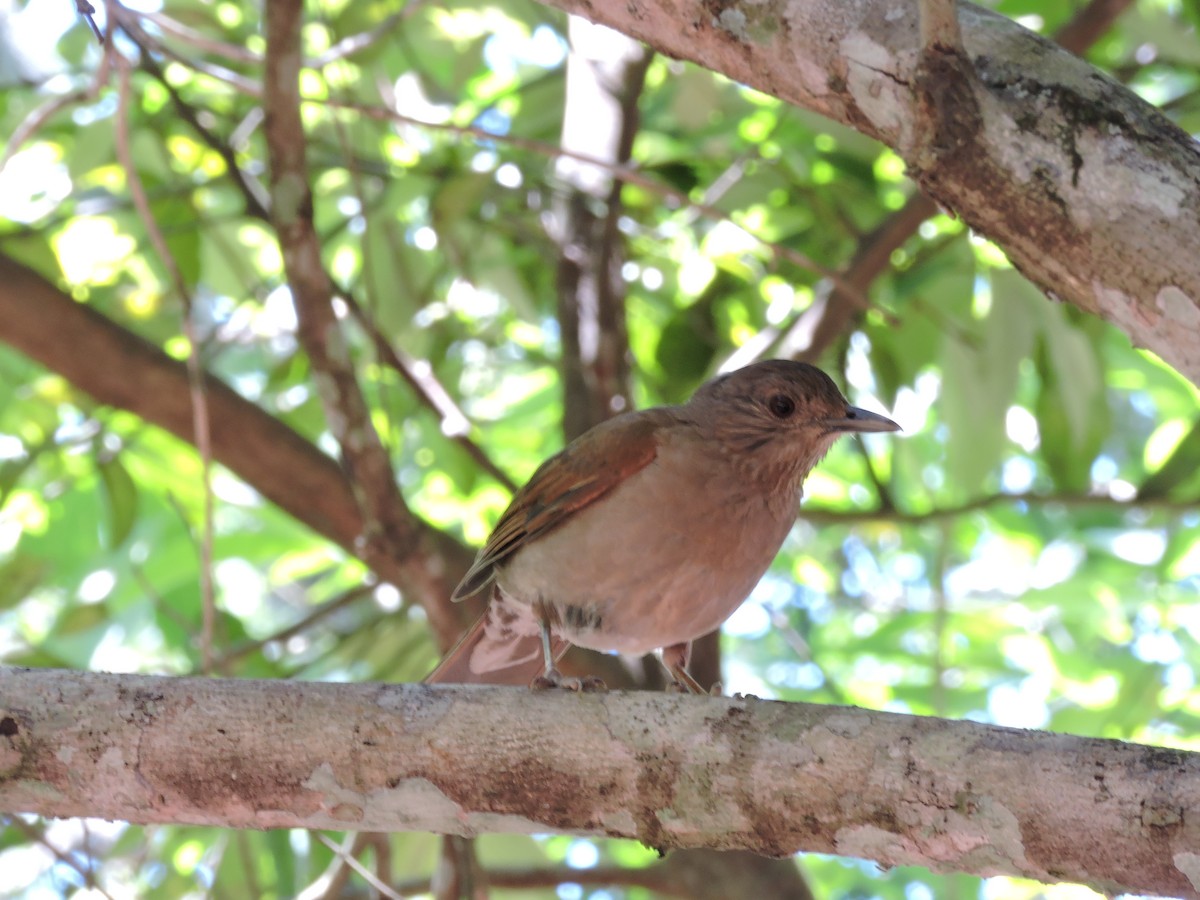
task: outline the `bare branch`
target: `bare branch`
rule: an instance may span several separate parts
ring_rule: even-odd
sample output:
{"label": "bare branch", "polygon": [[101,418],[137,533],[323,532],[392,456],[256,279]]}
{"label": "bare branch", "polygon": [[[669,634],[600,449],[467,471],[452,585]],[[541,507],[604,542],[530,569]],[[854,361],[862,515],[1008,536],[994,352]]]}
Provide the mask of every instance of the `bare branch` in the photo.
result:
{"label": "bare branch", "polygon": [[1175,499],[1166,497],[1120,499],[1106,494],[1043,494],[1027,492],[1023,493],[1000,493],[983,496],[955,506],[935,508],[920,512],[906,512],[892,508],[869,510],[838,510],[802,507],[798,515],[801,520],[814,524],[850,524],[885,520],[901,524],[919,524],[950,519],[1003,504],[1027,504],[1047,507],[1058,506],[1066,508],[1091,507],[1106,507],[1116,509],[1155,509],[1173,512],[1190,512],[1200,508],[1200,498]]}
{"label": "bare branch", "polygon": [[803,850],[869,858],[884,864],[1086,883],[1108,894],[1125,891],[1200,899],[1200,753],[841,707],[636,692],[584,695],[476,686],[362,685],[122,676],[48,670],[0,669],[0,753],[11,776],[0,781],[0,808],[51,816],[95,816],[139,823],[192,823],[239,827],[434,831],[448,834],[565,832],[637,839],[654,848],[710,847],[784,856]]}
{"label": "bare branch", "polygon": [[76,9],[78,14],[84,18],[99,43],[104,44],[104,36],[95,19],[96,8],[87,0],[76,0]]}
{"label": "bare branch", "polygon": [[361,305],[348,291],[339,288],[338,292],[359,324],[370,338],[381,361],[396,372],[410,387],[421,401],[438,416],[442,434],[464,449],[480,468],[511,492],[515,493],[519,485],[493,461],[484,449],[471,436],[471,424],[465,413],[438,379],[429,361],[415,358],[387,339]]}
{"label": "bare branch", "polygon": [[[1191,137],[1134,94],[1100,75],[1093,67],[999,15],[965,2],[957,7],[970,78],[962,78],[931,143],[914,128],[924,94],[917,86],[920,46],[914,23],[917,0],[907,0],[884,17],[876,0],[829,0],[785,6],[742,4],[715,17],[707,0],[687,0],[661,5],[596,4],[586,0],[546,0],[551,5],[621,30],[665,53],[705,65],[787,101],[828,116],[892,146],[909,164],[913,176],[930,195],[1001,246],[1021,273],[1053,295],[1106,318],[1196,382],[1200,384],[1200,274],[1188,249],[1200,245],[1200,153]],[[1040,114],[1028,116],[1032,96]]]}
{"label": "bare branch", "polygon": [[215,668],[219,671],[226,669],[231,663],[259,651],[269,644],[282,643],[297,635],[306,631],[314,625],[368,595],[375,589],[375,585],[363,584],[350,589],[331,599],[314,607],[310,612],[298,621],[262,639],[246,641],[227,650],[215,663]]}
{"label": "bare branch", "polygon": [[[265,6],[267,47],[264,84],[265,132],[271,171],[271,221],[276,231],[299,322],[299,337],[313,367],[313,377],[325,410],[327,423],[338,442],[363,519],[362,550],[368,557],[408,558],[417,551],[422,534],[401,495],[392,472],[391,461],[373,425],[369,409],[356,378],[348,345],[333,307],[334,287],[321,259],[321,250],[313,223],[313,202],[306,161],[307,141],[300,113],[299,79],[302,62],[300,39],[304,6],[297,0],[283,0]],[[447,603],[427,603],[425,607],[440,635],[455,631],[459,614]]]}
{"label": "bare branch", "polygon": [[[453,608],[447,599],[474,556],[464,546],[408,512],[416,540],[409,554],[395,557],[372,545],[359,545],[364,522],[342,468],[296,432],[234,392],[216,377],[205,375],[205,389],[211,415],[214,460],[227,467],[281,509],[354,554],[360,554],[380,578],[394,583],[427,610],[439,640],[448,647],[476,609]],[[108,320],[86,304],[77,303],[28,268],[0,254],[0,340],[56,372],[100,402],[126,410],[193,443],[194,427],[188,404],[189,384],[186,367],[153,345]]]}
{"label": "bare branch", "polygon": [[1059,45],[1076,54],[1082,54],[1104,35],[1122,13],[1132,5],[1133,0],[1092,0],[1087,5],[1079,9],[1065,25],[1053,37]]}
{"label": "bare branch", "polygon": [[352,848],[344,849],[324,835],[317,833],[318,840],[337,855],[347,867],[355,872],[384,897],[394,900],[403,900],[403,897],[377,878],[375,874],[357,860],[351,849],[359,842],[356,837],[351,841]]}
{"label": "bare branch", "polygon": [[[796,316],[791,322],[764,329],[742,345],[720,368],[725,371],[743,366],[772,352],[814,363],[858,320],[862,306],[857,296],[848,296],[832,285],[824,285],[811,306]],[[937,205],[925,194],[916,192],[899,211],[893,213],[861,240],[851,260],[840,274],[865,297],[872,283],[889,267],[892,253],[906,242],[917,230],[921,223],[937,213]],[[1117,16],[1131,4],[1132,0],[1094,0],[1081,10],[1054,36],[1060,45],[1076,53],[1081,53],[1108,30]]]}

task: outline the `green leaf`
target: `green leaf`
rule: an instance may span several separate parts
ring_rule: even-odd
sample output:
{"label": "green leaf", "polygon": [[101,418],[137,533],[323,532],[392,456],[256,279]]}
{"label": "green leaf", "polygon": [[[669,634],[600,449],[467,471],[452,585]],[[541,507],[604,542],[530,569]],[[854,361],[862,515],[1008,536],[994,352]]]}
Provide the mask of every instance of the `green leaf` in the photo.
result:
{"label": "green leaf", "polygon": [[1200,419],[1197,419],[1187,433],[1159,468],[1144,481],[1138,491],[1138,500],[1147,500],[1162,497],[1170,494],[1183,484],[1194,481],[1200,466]]}
{"label": "green leaf", "polygon": [[1094,340],[1083,328],[1070,320],[1064,307],[1042,303],[1042,324],[1034,357],[1041,385],[1035,406],[1040,435],[1040,451],[1057,485],[1065,491],[1085,492],[1091,483],[1091,465],[1101,447],[1110,423],[1110,415],[1105,387],[1103,366]]}
{"label": "green leaf", "polygon": [[110,459],[98,461],[97,468],[101,477],[102,493],[107,514],[107,542],[110,549],[114,549],[122,544],[129,535],[135,522],[137,512],[138,488],[118,456]]}
{"label": "green leaf", "polygon": [[1029,305],[1024,294],[1009,291],[1009,279],[1019,277],[1006,270],[993,272],[993,305],[986,318],[970,324],[976,340],[970,344],[960,335],[948,337],[944,344],[942,360],[943,370],[942,397],[939,410],[949,428],[947,440],[947,472],[949,484],[958,486],[968,495],[979,493],[987,477],[996,470],[1006,448],[1006,415],[1015,397],[1020,363],[1030,350],[1033,334]]}

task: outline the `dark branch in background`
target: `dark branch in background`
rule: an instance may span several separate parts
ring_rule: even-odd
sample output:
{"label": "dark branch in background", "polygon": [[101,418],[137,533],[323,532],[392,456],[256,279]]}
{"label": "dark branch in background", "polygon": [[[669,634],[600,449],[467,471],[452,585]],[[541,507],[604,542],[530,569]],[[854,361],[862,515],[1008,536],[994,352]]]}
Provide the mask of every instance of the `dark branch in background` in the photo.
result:
{"label": "dark branch in background", "polygon": [[[153,345],[114,323],[86,305],[77,303],[32,270],[0,254],[0,340],[57,373],[101,403],[124,409],[194,445],[193,425],[188,404],[189,384],[185,366]],[[211,415],[213,458],[291,516],[357,556],[364,524],[347,479],[339,465],[299,434],[242,397],[213,375],[205,374],[205,390]],[[450,590],[471,563],[472,553],[456,541],[413,516],[412,527],[419,535],[416,551],[402,559],[375,552],[365,560],[380,578],[412,591],[411,598],[426,608],[447,607]],[[441,642],[455,640],[462,624],[430,616]]]}
{"label": "dark branch in background", "polygon": [[[313,203],[306,161],[307,140],[300,114],[299,78],[303,60],[301,54],[302,2],[287,0],[265,6],[267,45],[264,88],[265,133],[271,172],[271,220],[276,232],[299,321],[299,337],[312,365],[312,375],[325,410],[326,420],[341,449],[364,526],[357,542],[365,559],[407,559],[416,555],[430,560],[431,547],[404,502],[392,472],[391,461],[371,421],[370,411],[356,378],[348,345],[333,308],[334,287],[325,269],[313,222]],[[403,589],[415,587],[422,598],[447,597],[455,584],[451,575],[438,565],[437,569],[419,568],[413,573],[420,581],[399,585]],[[426,611],[443,641],[459,627],[458,612],[447,603],[425,602]]]}
{"label": "dark branch in background", "polygon": [[[843,277],[863,293],[889,267],[892,253],[906,242],[923,222],[937,211],[936,203],[923,195],[915,195],[899,211],[886,219],[862,240]],[[813,363],[857,321],[861,312],[837,286],[832,289],[799,316],[784,338],[783,355]]]}
{"label": "dark branch in background", "polygon": [[[512,492],[516,487],[512,479],[491,460],[481,446],[469,436],[469,422],[449,393],[436,378],[428,364],[412,357],[392,345],[378,329],[349,291],[339,287],[335,292],[344,300],[375,345],[377,354],[406,381],[424,403],[439,416],[443,433],[461,447],[486,472]],[[176,113],[188,124],[207,147],[217,153],[225,163],[226,171],[243,197],[246,215],[264,222],[271,222],[266,197],[261,185],[247,175],[239,165],[233,147],[202,122],[197,112],[168,80],[150,52],[151,40],[138,25],[135,17],[125,14],[120,19],[121,26],[142,51],[141,65],[167,92]]]}
{"label": "dark branch in background", "polygon": [[838,510],[814,508],[800,508],[799,519],[812,524],[853,524],[880,521],[884,520],[900,524],[919,524],[955,518],[1002,504],[1025,504],[1046,507],[1060,506],[1065,508],[1096,507],[1122,510],[1161,510],[1171,512],[1195,512],[1200,510],[1200,497],[1179,499],[1164,497],[1121,499],[1102,494],[1070,494],[998,493],[977,498],[955,506],[936,508],[920,512],[907,512],[891,508],[868,510]]}
{"label": "dark branch in background", "polygon": [[355,319],[374,343],[376,353],[384,364],[393,369],[410,387],[421,401],[438,415],[442,433],[464,450],[479,467],[513,494],[519,487],[509,475],[497,466],[478,443],[469,436],[470,423],[462,409],[436,377],[429,363],[415,358],[388,340],[351,292],[338,288],[338,295],[344,300]]}
{"label": "dark branch in background", "polygon": [[96,8],[87,0],[76,0],[76,12],[86,21],[99,44],[104,44],[104,36],[95,19]]}
{"label": "dark branch in background", "polygon": [[1054,34],[1054,38],[1060,46],[1078,55],[1082,55],[1110,29],[1117,18],[1132,5],[1133,0],[1093,0],[1077,12],[1072,18]]}
{"label": "dark branch in background", "polygon": [[[74,870],[80,877],[89,894],[94,892],[107,900],[116,900],[98,882],[96,875],[96,859],[89,855],[83,855],[72,852],[73,848],[61,849],[51,842],[42,823],[36,825],[27,823],[19,816],[6,815],[0,818],[0,823],[5,829],[14,828],[22,833],[28,842],[40,845],[53,854],[60,864]],[[85,840],[84,847],[86,848],[87,825],[83,824]]]}
{"label": "dark branch in background", "polygon": [[[729,224],[769,250],[776,262],[782,261],[819,275],[838,286],[849,302],[864,310],[872,307],[869,300],[853,283],[838,272],[815,261],[793,247],[762,237],[730,218],[728,214],[713,205],[714,200],[693,201],[687,192],[676,189],[631,167],[620,166],[585,152],[571,150],[517,135],[495,133],[479,126],[427,121],[404,115],[394,110],[328,97],[304,98],[302,102],[318,104],[324,108],[347,110],[377,121],[392,121],[429,130],[474,137],[492,144],[503,144],[548,158],[569,158],[605,171],[622,182],[637,186],[680,208],[689,210],[710,220]],[[249,96],[261,99],[263,92],[260,86],[231,71],[204,67],[197,61],[184,56],[135,26],[136,18],[126,10],[121,24],[143,49],[153,48],[180,64],[220,81]],[[317,66],[328,59],[329,53],[310,63]],[[231,169],[236,167],[225,158]]]}
{"label": "dark branch in background", "polygon": [[[563,347],[560,369],[564,396],[564,437],[569,441],[615,414],[631,407],[628,336],[625,318],[625,282],[621,271],[626,259],[625,242],[617,226],[622,209],[620,198],[622,183],[605,168],[595,168],[560,155],[555,171],[565,185],[555,202],[552,236],[559,248],[556,284],[557,308]],[[626,167],[639,123],[638,105],[652,53],[641,44],[608,29],[571,16],[567,25],[572,50],[568,56],[561,140],[563,149],[596,155],[614,167]]]}

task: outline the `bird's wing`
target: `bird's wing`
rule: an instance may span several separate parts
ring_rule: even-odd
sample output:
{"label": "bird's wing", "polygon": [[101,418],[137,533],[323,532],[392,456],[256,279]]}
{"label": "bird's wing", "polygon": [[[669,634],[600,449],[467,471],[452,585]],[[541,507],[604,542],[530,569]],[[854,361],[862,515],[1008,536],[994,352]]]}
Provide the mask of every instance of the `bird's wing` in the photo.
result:
{"label": "bird's wing", "polygon": [[627,478],[652,462],[657,454],[657,433],[671,418],[669,410],[655,409],[619,416],[588,431],[541,465],[528,482],[514,497],[466,575],[456,589],[452,599],[460,601],[482,590],[492,579],[495,566],[502,563],[528,542],[566,522],[572,515],[606,495]]}

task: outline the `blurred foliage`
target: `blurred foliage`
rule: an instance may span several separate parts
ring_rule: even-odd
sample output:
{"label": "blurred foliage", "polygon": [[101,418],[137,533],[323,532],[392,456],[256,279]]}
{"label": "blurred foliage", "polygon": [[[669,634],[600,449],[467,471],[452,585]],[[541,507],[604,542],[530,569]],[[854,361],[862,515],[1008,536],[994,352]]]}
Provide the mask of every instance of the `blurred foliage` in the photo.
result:
{"label": "blurred foliage", "polygon": [[[866,706],[1199,749],[1200,417],[1196,388],[1110,326],[1044,298],[1009,267],[1000,251],[940,215],[907,241],[869,292],[876,307],[822,359],[857,402],[891,407],[907,435],[839,445],[809,484],[806,510],[770,574],[726,629],[726,688],[774,697]],[[329,268],[397,346],[425,361],[472,421],[472,436],[501,468],[520,481],[560,445],[553,247],[543,224],[559,189],[554,154],[564,106],[565,19],[528,0],[395,5],[331,0],[310,7],[303,83],[317,219]],[[777,260],[769,241],[837,268],[912,191],[897,157],[857,134],[692,67],[658,57],[649,69],[634,157],[652,184],[624,188],[629,337],[639,403],[677,402],[764,328],[785,331],[813,302],[818,276]],[[197,542],[205,501],[196,451],[130,415],[99,406],[78,389],[0,345],[0,650],[4,664],[180,674],[199,671],[201,614]],[[328,450],[333,447],[294,336],[294,317],[272,234],[247,202],[264,188],[267,165],[257,96],[263,40],[258,8],[219,0],[167,0],[141,23],[154,49],[129,82],[130,155],[195,305],[204,362],[245,396]],[[0,120],[7,135],[37,116],[41,127],[10,147],[0,178],[0,250],[36,268],[84,302],[179,357],[186,353],[180,304],[136,210],[116,150],[117,81],[94,84],[102,53],[66,0],[32,0],[1,12]],[[217,670],[237,677],[418,680],[437,659],[422,616],[391,588],[364,588],[364,567],[262,501],[251,487],[216,471]],[[0,835],[2,896],[95,896],[94,883],[116,896],[317,896],[334,854],[312,835],[20,820]],[[481,543],[508,497],[442,430],[438,419],[380,359],[361,330],[348,325],[360,374],[406,497],[420,515],[468,543]],[[1197,8],[1169,0],[1141,0],[1088,54],[1194,133],[1200,129]],[[802,861],[818,896],[901,898],[1079,895],[1079,891],[810,857]],[[623,842],[493,836],[478,842],[485,866],[652,865],[645,849]],[[433,871],[438,843],[428,834],[390,837],[392,876],[406,884]],[[1005,0],[994,7],[1049,34],[1082,5],[1064,0]],[[645,889],[564,885],[521,897],[647,898]],[[675,201],[665,189],[718,207],[722,220]],[[115,49],[136,62],[140,51],[121,34]]]}

